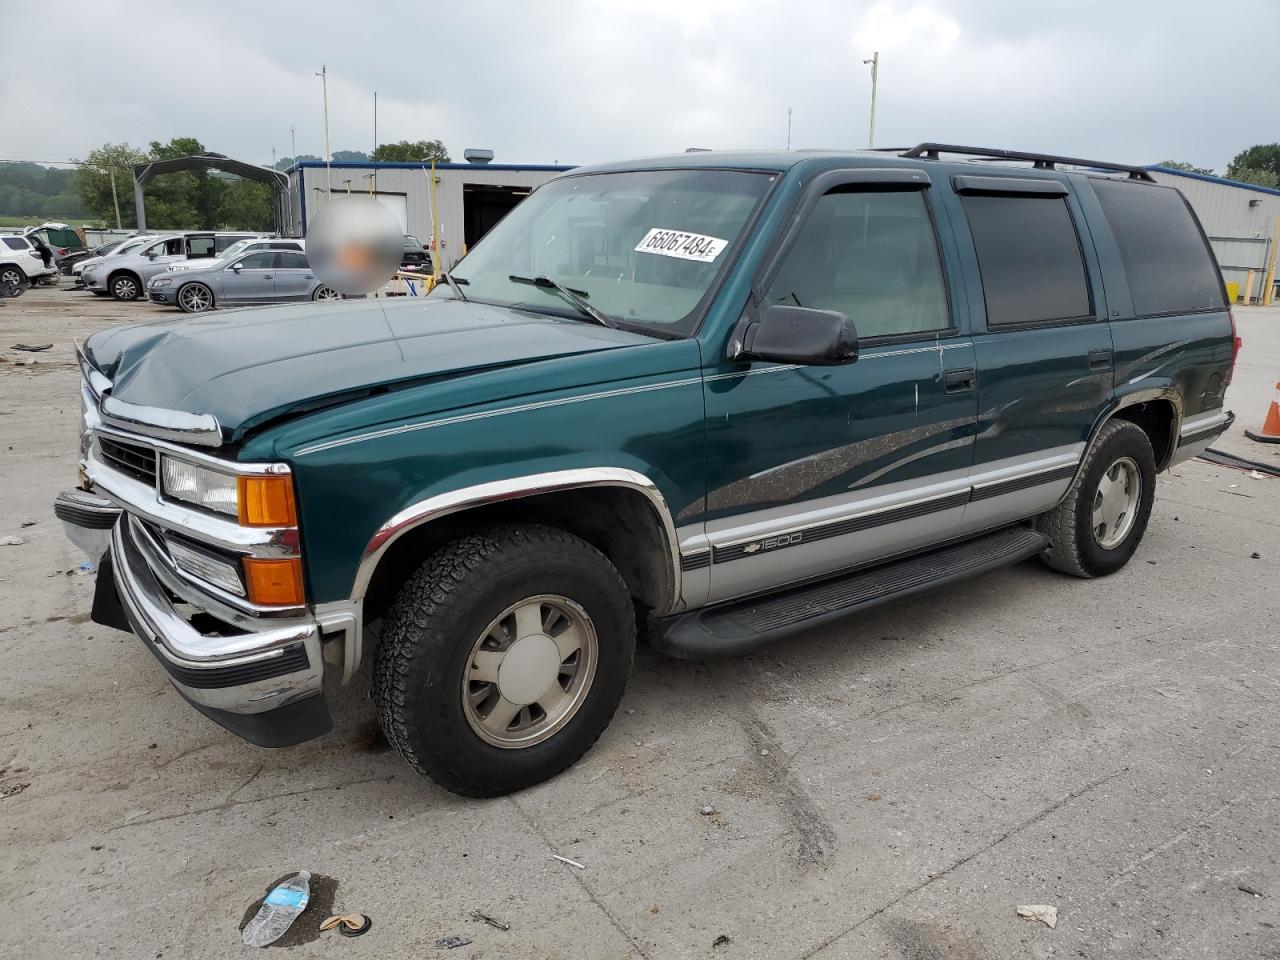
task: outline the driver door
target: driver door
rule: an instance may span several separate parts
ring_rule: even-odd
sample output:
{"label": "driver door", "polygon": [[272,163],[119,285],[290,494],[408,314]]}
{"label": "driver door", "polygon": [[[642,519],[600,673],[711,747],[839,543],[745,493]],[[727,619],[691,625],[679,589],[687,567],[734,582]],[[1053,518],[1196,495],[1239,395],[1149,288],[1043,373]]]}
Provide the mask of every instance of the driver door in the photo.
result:
{"label": "driver door", "polygon": [[839,311],[854,320],[859,336],[859,359],[844,366],[807,366],[721,359],[705,378],[708,481],[704,534],[710,554],[708,602],[722,601],[830,574],[946,540],[956,533],[967,497],[977,412],[974,350],[949,295],[947,278],[959,270],[950,248],[939,244],[937,222],[947,215],[930,201],[928,175],[914,170],[846,170],[817,176],[791,227],[753,285],[752,310],[779,303]]}
{"label": "driver door", "polygon": [[139,270],[144,287],[150,279],[166,271],[170,265],[185,259],[185,240],[181,236],[156,243],[148,249],[147,253],[141,260]]}
{"label": "driver door", "polygon": [[223,270],[221,302],[226,303],[251,303],[271,301],[275,294],[275,275],[274,264],[276,255],[274,251],[264,251],[245,255]]}

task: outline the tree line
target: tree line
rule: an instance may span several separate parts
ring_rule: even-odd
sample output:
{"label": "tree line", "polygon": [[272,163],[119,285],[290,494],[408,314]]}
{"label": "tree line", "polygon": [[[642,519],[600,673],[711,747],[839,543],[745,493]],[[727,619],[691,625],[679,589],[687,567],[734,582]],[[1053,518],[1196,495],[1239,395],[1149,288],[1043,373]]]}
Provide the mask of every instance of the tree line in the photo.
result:
{"label": "tree line", "polygon": [[[1253,146],[1238,153],[1228,165],[1222,175],[1227,179],[1273,189],[1280,189],[1280,142]],[[1213,169],[1200,167],[1181,161],[1164,161],[1159,165],[1187,172],[1211,176],[1218,176]]]}

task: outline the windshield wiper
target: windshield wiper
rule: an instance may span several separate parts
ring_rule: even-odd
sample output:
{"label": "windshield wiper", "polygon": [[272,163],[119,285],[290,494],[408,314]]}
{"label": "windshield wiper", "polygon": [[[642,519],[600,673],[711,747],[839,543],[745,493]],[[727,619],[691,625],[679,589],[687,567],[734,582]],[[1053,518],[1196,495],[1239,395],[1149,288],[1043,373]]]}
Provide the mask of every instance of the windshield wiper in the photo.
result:
{"label": "windshield wiper", "polygon": [[463,302],[467,302],[467,298],[461,288],[460,284],[469,282],[464,279],[455,279],[449,272],[442,272],[441,276],[448,284],[457,299]]}
{"label": "windshield wiper", "polygon": [[588,294],[584,291],[574,290],[545,275],[539,275],[532,278],[516,275],[509,275],[509,279],[513,282],[529,284],[545,289],[553,289],[575,306],[586,316],[603,326],[610,328],[616,328],[614,323],[603,313],[587,302],[585,298]]}

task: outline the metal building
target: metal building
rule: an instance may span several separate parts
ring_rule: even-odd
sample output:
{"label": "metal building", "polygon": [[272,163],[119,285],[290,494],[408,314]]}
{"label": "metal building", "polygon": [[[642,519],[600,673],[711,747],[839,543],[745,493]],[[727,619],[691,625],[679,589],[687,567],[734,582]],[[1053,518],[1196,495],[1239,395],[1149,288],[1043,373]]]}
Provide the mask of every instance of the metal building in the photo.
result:
{"label": "metal building", "polygon": [[1277,247],[1280,242],[1280,191],[1217,177],[1153,166],[1148,168],[1156,182],[1176,187],[1181,191],[1197,214],[1209,238],[1225,280],[1238,285],[1240,303],[1269,303],[1274,295],[1274,281]]}
{"label": "metal building", "polygon": [[[439,261],[442,269],[449,269],[467,249],[533,189],[571,166],[501,164],[482,162],[437,164],[435,197],[437,222],[439,226]],[[308,221],[332,194],[369,193],[393,211],[405,231],[428,245],[432,234],[430,166],[417,163],[325,163],[321,161],[303,161],[288,171],[293,219],[305,237]]]}

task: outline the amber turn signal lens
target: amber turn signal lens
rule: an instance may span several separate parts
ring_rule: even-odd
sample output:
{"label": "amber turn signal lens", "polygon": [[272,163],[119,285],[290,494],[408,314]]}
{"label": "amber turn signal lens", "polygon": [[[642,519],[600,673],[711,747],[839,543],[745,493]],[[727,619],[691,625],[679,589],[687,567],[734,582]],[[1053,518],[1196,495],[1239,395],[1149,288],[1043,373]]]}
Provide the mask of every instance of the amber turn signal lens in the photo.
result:
{"label": "amber turn signal lens", "polygon": [[266,605],[300,605],[304,601],[301,564],[300,559],[272,559],[244,558],[243,565],[248,597],[251,602]]}
{"label": "amber turn signal lens", "polygon": [[296,512],[291,477],[287,475],[239,477],[238,502],[239,521],[243,526],[296,526]]}

